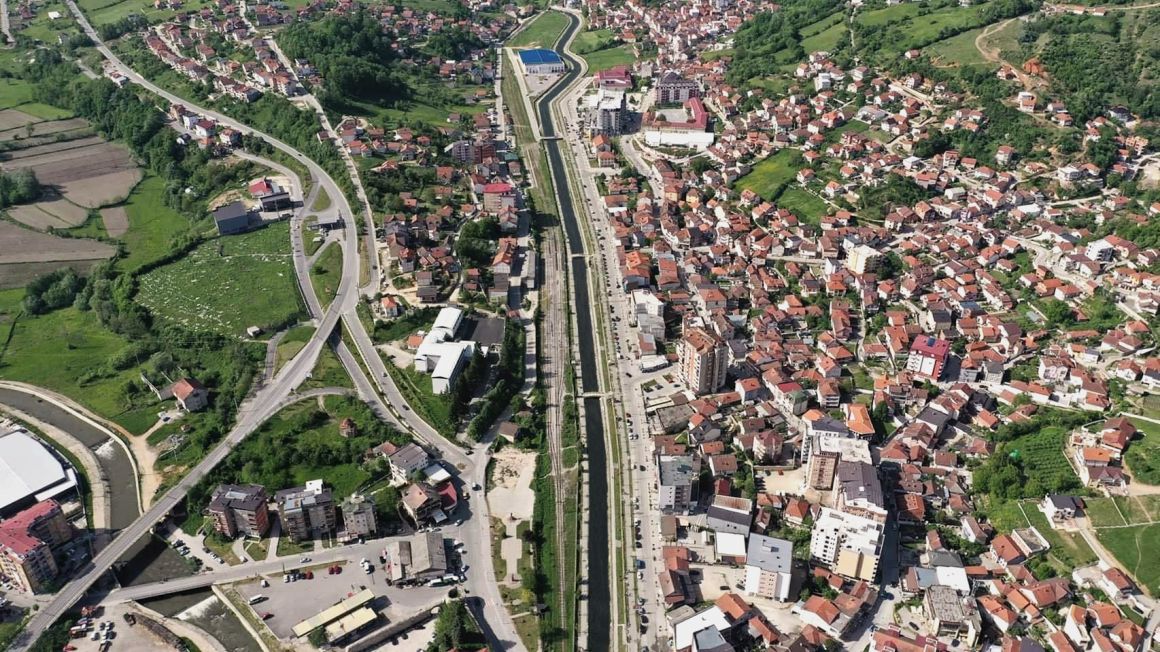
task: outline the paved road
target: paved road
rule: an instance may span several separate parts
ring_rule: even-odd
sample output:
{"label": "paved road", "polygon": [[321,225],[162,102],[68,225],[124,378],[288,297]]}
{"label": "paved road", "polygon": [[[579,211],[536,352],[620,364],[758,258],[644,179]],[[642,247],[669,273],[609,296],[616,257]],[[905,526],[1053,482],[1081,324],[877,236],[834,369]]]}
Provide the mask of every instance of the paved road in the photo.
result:
{"label": "paved road", "polygon": [[[578,78],[582,70],[580,63],[567,52],[564,45],[572,40],[580,25],[579,18],[567,13],[569,23],[555,49],[568,64],[569,69],[560,82],[537,100],[536,109],[557,197],[560,215],[566,232],[569,257],[571,262],[572,305],[585,308],[574,312],[581,371],[581,386],[584,394],[601,392],[596,345],[597,334],[592,313],[593,305],[590,295],[586,246],[569,190],[570,185],[555,125],[552,105]],[[603,412],[600,398],[584,398],[584,430],[587,441],[589,480],[589,513],[596,516],[589,520],[588,542],[587,651],[600,652],[610,649],[613,611],[610,587],[610,553],[608,520],[608,467]]]}
{"label": "paved road", "polygon": [[[356,313],[359,274],[358,235],[353,228],[343,229],[343,274],[335,297],[323,313],[315,296],[311,306],[312,284],[302,282],[302,255],[300,218],[293,236],[297,245],[295,268],[318,327],[303,349],[268,383],[239,409],[238,422],[217,447],[94,559],[86,573],[68,584],[34,617],[10,649],[19,652],[29,649],[37,635],[66,612],[124,552],[182,500],[188,491],[221,462],[235,446],[281,408],[293,389],[309,376],[321,350],[341,319],[390,406],[376,405],[397,418],[393,420],[439,452],[462,472],[463,479],[483,485],[490,448],[487,443],[477,446],[471,459],[453,443],[447,441],[411,410],[386,371],[384,365]],[[263,139],[304,166],[318,185],[310,201],[321,187],[333,201],[329,209],[349,219],[354,214],[345,195],[331,177],[311,159],[275,137],[253,129],[222,114],[198,106],[159,87],[130,69],[103,42],[73,0],[66,0],[70,10],[101,53],[131,81],[172,102],[186,105],[192,110],[243,133]],[[500,649],[522,649],[513,622],[503,606],[494,579],[486,501],[477,501],[483,513],[464,529],[462,538],[469,549],[470,565],[483,572],[473,573],[468,588],[485,599],[483,609],[491,645]],[[342,354],[344,347],[340,343],[336,348],[363,395],[367,394],[368,384],[357,362]]]}

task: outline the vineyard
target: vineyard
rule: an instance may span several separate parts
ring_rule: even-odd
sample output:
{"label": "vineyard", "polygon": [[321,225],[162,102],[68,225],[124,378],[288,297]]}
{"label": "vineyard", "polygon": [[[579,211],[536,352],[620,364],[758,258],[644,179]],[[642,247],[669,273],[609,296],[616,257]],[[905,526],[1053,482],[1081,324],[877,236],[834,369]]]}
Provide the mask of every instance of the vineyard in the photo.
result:
{"label": "vineyard", "polygon": [[1066,430],[1060,427],[1051,426],[1008,443],[1005,450],[1010,452],[1022,464],[1027,483],[1036,482],[1046,489],[1058,490],[1061,485],[1079,481],[1065,456]]}

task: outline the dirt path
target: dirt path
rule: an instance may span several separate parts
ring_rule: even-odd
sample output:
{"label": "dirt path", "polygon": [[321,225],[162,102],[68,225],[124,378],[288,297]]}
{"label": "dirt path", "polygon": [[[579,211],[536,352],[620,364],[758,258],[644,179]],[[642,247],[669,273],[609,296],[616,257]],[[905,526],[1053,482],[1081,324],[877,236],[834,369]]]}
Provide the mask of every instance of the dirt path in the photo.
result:
{"label": "dirt path", "polygon": [[989,25],[975,38],[974,45],[984,59],[989,62],[1009,66],[1025,89],[1029,89],[1042,85],[1042,81],[1029,75],[1016,66],[1010,64],[1002,59],[1001,51],[998,47],[988,46],[985,42],[989,38],[1005,28],[1019,18],[1010,18],[1001,22]]}

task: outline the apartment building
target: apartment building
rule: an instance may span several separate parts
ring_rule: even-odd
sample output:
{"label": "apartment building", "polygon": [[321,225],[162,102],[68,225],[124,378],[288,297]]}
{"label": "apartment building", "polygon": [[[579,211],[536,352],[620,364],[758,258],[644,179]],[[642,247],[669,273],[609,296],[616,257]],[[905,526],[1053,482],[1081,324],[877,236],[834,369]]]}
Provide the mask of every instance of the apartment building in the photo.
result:
{"label": "apartment building", "polygon": [[693,490],[697,477],[697,472],[694,466],[692,456],[686,455],[663,455],[658,457],[658,504],[661,511],[665,513],[672,513],[676,512],[687,513],[693,502]]}
{"label": "apartment building", "polygon": [[341,511],[343,519],[344,531],[347,538],[371,536],[377,531],[375,513],[375,507],[372,501],[362,494],[352,494],[341,503]]}
{"label": "apartment building", "polygon": [[907,370],[934,381],[940,380],[950,349],[949,341],[933,337],[919,335],[911,345],[906,366]]}
{"label": "apartment building", "polygon": [[873,519],[828,508],[823,508],[813,527],[810,548],[811,557],[817,562],[826,565],[834,572],[849,578],[872,581],[876,578],[884,531],[884,524]]}
{"label": "apartment building", "polygon": [[59,572],[51,549],[72,540],[73,531],[57,502],[53,500],[44,500],[0,523],[0,575],[18,589],[28,593],[38,593],[44,591],[57,576]]}
{"label": "apartment building", "polygon": [[207,511],[214,521],[214,531],[231,538],[242,537],[263,537],[269,529],[268,496],[263,486],[255,485],[220,485],[213,493]]}
{"label": "apartment building", "polygon": [[749,538],[746,561],[744,586],[746,593],[785,602],[789,600],[792,581],[792,543],[786,540],[755,534],[751,534]]}
{"label": "apartment building", "polygon": [[699,395],[717,391],[725,384],[728,359],[728,348],[723,340],[703,328],[693,328],[686,333],[680,344],[680,377],[689,389]]}
{"label": "apartment building", "polygon": [[331,490],[323,488],[323,480],[308,481],[305,486],[279,491],[275,496],[282,525],[283,536],[289,536],[296,541],[302,541],[328,535],[334,530],[336,519],[335,503]]}

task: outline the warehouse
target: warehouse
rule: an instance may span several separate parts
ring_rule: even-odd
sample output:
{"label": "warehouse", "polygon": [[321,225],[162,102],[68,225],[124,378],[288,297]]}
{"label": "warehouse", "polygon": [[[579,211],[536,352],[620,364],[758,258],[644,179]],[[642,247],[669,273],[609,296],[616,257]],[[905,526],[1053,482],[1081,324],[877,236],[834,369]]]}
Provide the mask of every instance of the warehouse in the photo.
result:
{"label": "warehouse", "polygon": [[561,74],[565,72],[565,65],[562,59],[556,52],[546,49],[527,49],[519,52],[521,62],[527,75]]}
{"label": "warehouse", "polygon": [[77,485],[74,470],[23,428],[7,423],[0,422],[0,518],[10,516],[23,509],[43,500],[61,497],[75,489]]}

